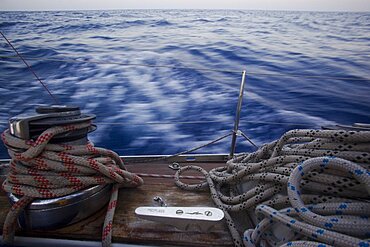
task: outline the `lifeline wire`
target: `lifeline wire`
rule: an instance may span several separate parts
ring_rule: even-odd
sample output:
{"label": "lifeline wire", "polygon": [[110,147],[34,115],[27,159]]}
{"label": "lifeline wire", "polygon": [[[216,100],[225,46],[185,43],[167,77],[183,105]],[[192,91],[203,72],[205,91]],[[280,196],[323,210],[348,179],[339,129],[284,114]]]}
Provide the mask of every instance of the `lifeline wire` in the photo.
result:
{"label": "lifeline wire", "polygon": [[45,83],[43,83],[41,79],[40,79],[32,68],[11,43],[1,31],[0,32],[0,33],[12,49],[16,52],[17,56],[21,59],[30,71],[40,83],[52,98],[57,105],[59,103],[58,99],[54,96],[48,88]]}
{"label": "lifeline wire", "polygon": [[[214,203],[225,212],[225,217],[235,246],[261,247],[276,246],[314,246],[318,247],[331,246],[355,246],[366,247],[370,246],[370,202],[370,131],[318,130],[293,130],[286,133],[278,140],[263,146],[254,153],[241,154],[228,161],[226,166],[212,169],[209,173],[200,167],[192,166],[181,167],[175,175],[175,184],[184,190],[200,190],[209,189]],[[203,174],[207,178],[205,182],[198,184],[187,184],[181,181],[180,175],[187,170],[194,170]],[[243,217],[250,216],[252,222],[248,229],[243,234],[237,229],[230,213]]]}
{"label": "lifeline wire", "polygon": [[163,157],[150,159],[144,160],[132,161],[129,163],[144,163],[160,161],[165,160],[176,157],[181,155],[190,153],[195,151],[213,144],[218,142],[232,135],[232,132],[226,134],[211,141],[193,148],[187,150],[171,155]]}
{"label": "lifeline wire", "polygon": [[63,196],[94,185],[105,184],[113,184],[113,188],[104,223],[102,237],[102,246],[111,246],[113,216],[117,203],[118,189],[122,187],[136,187],[143,184],[142,178],[126,170],[120,157],[113,151],[101,148],[94,147],[90,142],[86,145],[68,145],[50,144],[48,143],[54,136],[59,134],[90,127],[91,123],[85,123],[53,127],[44,131],[35,141],[31,140],[24,140],[11,135],[8,129],[4,131],[1,137],[8,150],[11,159],[10,164],[10,171],[2,186],[5,191],[22,197],[13,205],[6,218],[3,229],[3,238],[6,244],[12,245],[18,216],[23,209],[36,198],[53,198]]}

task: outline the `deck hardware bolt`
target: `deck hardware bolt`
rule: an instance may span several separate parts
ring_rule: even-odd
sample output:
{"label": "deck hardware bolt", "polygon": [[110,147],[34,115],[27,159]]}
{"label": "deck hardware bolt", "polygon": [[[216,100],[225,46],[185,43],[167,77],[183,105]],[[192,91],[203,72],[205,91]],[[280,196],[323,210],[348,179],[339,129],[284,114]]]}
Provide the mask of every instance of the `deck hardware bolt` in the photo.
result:
{"label": "deck hardware bolt", "polygon": [[179,163],[175,162],[173,163],[170,165],[169,164],[169,168],[171,168],[173,170],[179,170],[181,167]]}
{"label": "deck hardware bolt", "polygon": [[161,197],[157,196],[153,198],[153,200],[158,206],[163,207],[167,207],[167,205],[163,199]]}

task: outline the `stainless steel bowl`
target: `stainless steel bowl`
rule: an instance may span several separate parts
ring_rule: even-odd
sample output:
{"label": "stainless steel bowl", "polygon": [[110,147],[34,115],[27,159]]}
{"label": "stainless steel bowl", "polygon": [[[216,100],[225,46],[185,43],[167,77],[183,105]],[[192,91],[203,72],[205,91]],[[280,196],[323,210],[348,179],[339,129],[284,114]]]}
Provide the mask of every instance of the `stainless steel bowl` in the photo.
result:
{"label": "stainless steel bowl", "polygon": [[[61,197],[50,199],[37,199],[27,206],[23,213],[20,214],[18,221],[21,227],[27,229],[54,229],[63,227],[77,222],[92,215],[106,205],[110,199],[111,185],[97,185],[78,192]],[[19,197],[9,192],[8,197],[12,205],[19,200]]]}

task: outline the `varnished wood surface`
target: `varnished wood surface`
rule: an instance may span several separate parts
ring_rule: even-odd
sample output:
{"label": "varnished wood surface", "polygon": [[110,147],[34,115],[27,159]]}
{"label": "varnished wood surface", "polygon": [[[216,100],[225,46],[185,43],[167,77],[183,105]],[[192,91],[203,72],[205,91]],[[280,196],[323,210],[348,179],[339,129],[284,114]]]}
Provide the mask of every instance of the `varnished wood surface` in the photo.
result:
{"label": "varnished wood surface", "polygon": [[[181,190],[174,185],[173,179],[155,178],[144,178],[145,184],[139,188],[121,189],[119,195],[119,200],[116,211],[113,224],[113,242],[157,245],[198,246],[232,246],[232,241],[229,235],[225,221],[218,223],[208,232],[202,232],[198,230],[183,231],[179,230],[172,226],[145,220],[136,217],[134,213],[135,209],[140,206],[153,206],[153,197],[158,196],[163,198],[169,206],[214,206],[209,194],[209,192],[192,192]],[[104,208],[89,218],[72,225],[57,230],[39,231],[32,231],[18,230],[16,235],[25,236],[55,238],[90,240],[100,241],[102,227],[106,210],[106,206]],[[176,172],[168,168],[169,164],[163,163],[161,164],[130,164],[126,166],[129,171],[139,173],[146,173],[167,174],[172,175]],[[8,211],[10,207],[4,192],[0,193],[0,219],[1,229]],[[224,165],[221,163],[204,163],[198,164],[208,170],[214,167],[218,167]]]}

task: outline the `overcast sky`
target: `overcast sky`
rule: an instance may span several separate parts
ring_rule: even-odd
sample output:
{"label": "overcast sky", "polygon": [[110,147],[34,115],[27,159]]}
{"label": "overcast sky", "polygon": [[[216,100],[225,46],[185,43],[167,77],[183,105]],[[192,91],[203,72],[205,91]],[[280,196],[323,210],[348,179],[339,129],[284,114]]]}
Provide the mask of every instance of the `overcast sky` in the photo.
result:
{"label": "overcast sky", "polygon": [[0,10],[72,10],[95,9],[250,9],[273,10],[302,10],[335,11],[370,11],[370,0],[0,0]]}

